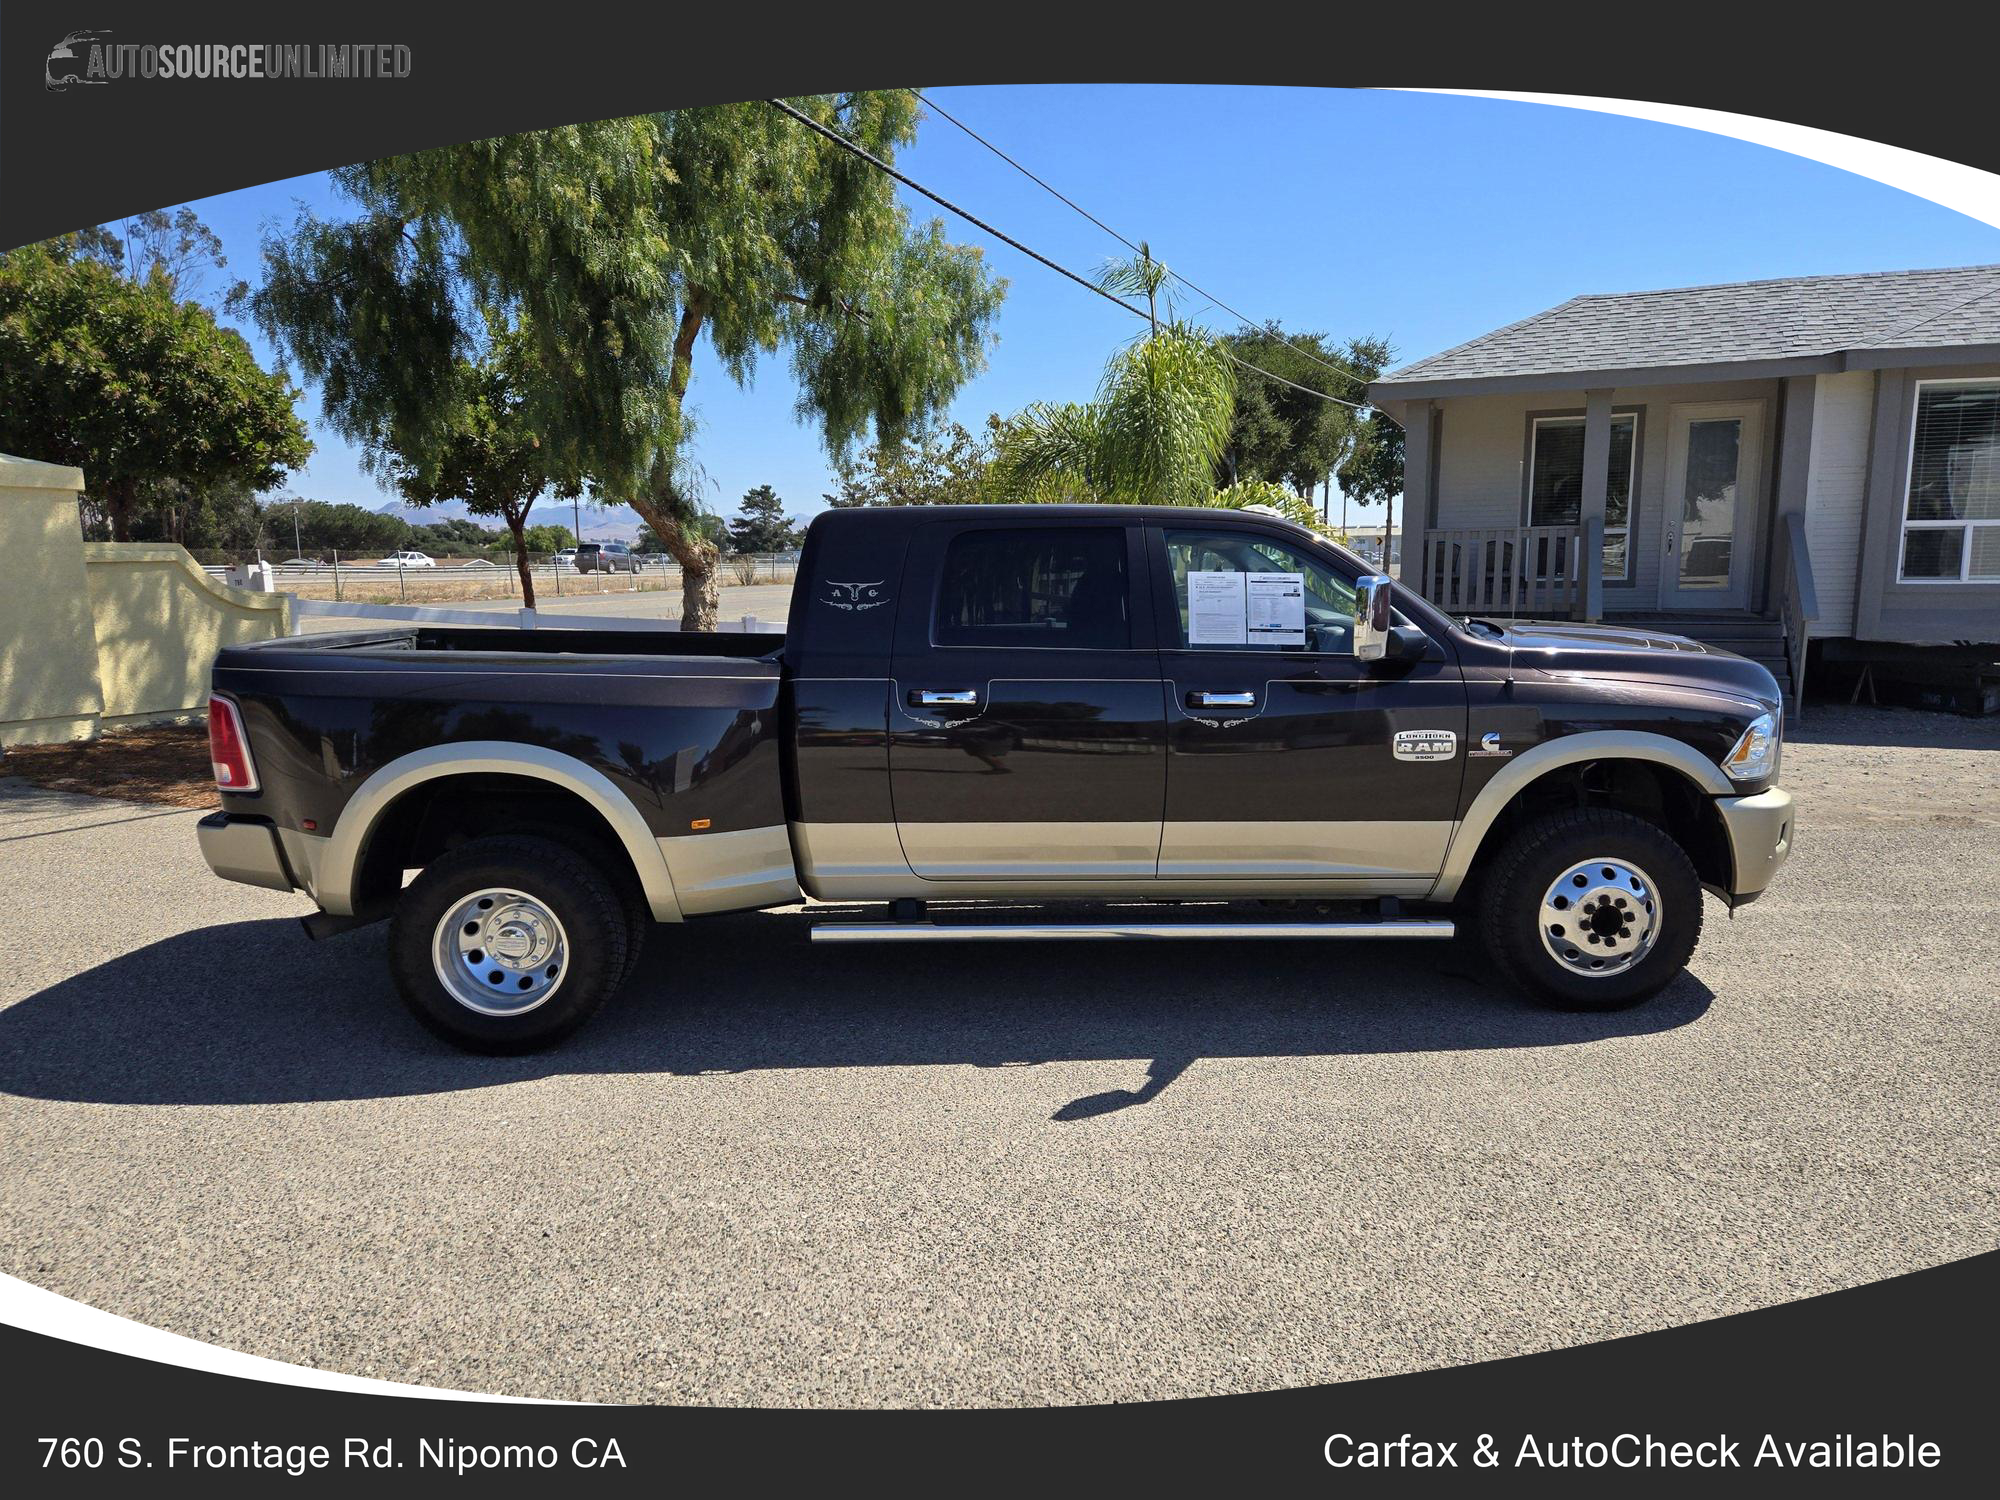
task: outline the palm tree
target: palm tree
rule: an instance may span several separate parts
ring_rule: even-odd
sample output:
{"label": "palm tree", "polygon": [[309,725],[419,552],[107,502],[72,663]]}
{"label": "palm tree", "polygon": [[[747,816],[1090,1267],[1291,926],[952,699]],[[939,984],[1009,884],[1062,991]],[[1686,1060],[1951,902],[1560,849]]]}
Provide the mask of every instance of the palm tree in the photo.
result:
{"label": "palm tree", "polygon": [[1167,268],[1152,257],[1142,241],[1137,258],[1108,262],[1097,284],[1119,296],[1146,297],[1150,332],[1113,356],[1090,403],[1035,403],[1001,425],[986,482],[995,499],[1031,502],[1091,501],[1266,509],[1317,527],[1317,512],[1279,484],[1250,480],[1217,490],[1214,475],[1230,436],[1237,386],[1234,367],[1220,341],[1207,331],[1176,320],[1166,288]]}

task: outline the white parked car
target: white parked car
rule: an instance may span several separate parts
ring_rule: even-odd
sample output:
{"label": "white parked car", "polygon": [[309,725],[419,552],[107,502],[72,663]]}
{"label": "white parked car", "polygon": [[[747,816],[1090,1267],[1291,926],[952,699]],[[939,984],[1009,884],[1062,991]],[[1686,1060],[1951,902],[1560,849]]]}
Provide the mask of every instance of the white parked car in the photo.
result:
{"label": "white parked car", "polygon": [[574,546],[558,551],[554,556],[553,565],[558,568],[574,568],[576,564],[576,556],[577,550]]}
{"label": "white parked car", "polygon": [[417,568],[432,568],[436,566],[434,560],[426,554],[413,550],[403,550],[391,554],[380,560],[375,566],[386,568],[412,569]]}

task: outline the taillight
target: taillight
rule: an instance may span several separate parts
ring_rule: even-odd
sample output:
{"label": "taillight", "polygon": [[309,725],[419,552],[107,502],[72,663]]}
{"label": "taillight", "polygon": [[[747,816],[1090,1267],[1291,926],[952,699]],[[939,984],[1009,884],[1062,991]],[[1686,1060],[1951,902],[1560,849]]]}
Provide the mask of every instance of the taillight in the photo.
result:
{"label": "taillight", "polygon": [[209,740],[214,778],[219,789],[226,792],[249,793],[258,791],[258,783],[239,709],[232,700],[212,694],[209,701],[208,720]]}

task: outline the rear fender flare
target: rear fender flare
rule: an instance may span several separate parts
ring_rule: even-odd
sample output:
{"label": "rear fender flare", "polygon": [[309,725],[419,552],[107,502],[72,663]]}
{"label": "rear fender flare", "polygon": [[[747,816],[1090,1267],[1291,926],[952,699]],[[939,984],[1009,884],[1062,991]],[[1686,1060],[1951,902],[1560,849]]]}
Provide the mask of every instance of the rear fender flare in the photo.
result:
{"label": "rear fender flare", "polygon": [[372,773],[345,804],[316,866],[317,898],[326,912],[338,916],[354,915],[354,886],[369,834],[394,801],[415,787],[437,779],[466,774],[511,774],[547,781],[577,794],[602,815],[626,850],[656,922],[679,922],[682,915],[666,858],[655,835],[633,802],[608,777],[579,759],[537,746],[514,742],[474,741],[434,745],[397,758]]}

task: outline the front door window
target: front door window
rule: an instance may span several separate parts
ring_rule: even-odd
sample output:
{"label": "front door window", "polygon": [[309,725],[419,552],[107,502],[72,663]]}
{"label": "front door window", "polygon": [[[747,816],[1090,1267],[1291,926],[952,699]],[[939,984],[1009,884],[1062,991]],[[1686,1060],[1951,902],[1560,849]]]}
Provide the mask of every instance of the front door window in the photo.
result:
{"label": "front door window", "polygon": [[1683,484],[1679,497],[1680,521],[1677,560],[1680,589],[1709,591],[1729,588],[1739,500],[1739,482],[1743,420],[1739,417],[1696,420],[1689,423]]}
{"label": "front door window", "polygon": [[1663,522],[1663,553],[1659,574],[1660,603],[1668,609],[1732,610],[1750,607],[1761,502],[1763,404],[1756,401],[1677,405],[1671,411]]}

